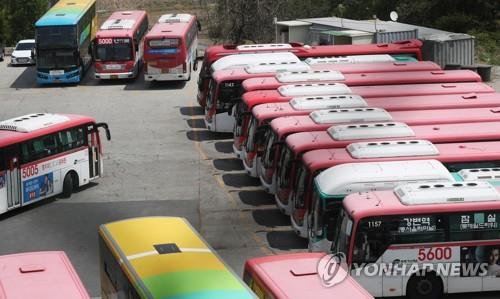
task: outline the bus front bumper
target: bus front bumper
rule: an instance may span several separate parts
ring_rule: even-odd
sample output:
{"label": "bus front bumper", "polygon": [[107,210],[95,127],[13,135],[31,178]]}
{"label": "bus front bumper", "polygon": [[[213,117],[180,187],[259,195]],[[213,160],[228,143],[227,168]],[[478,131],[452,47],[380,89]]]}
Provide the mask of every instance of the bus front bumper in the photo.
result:
{"label": "bus front bumper", "polygon": [[176,73],[169,74],[171,73],[157,74],[149,74],[145,73],[144,75],[145,81],[174,81],[185,80],[189,80],[189,73],[181,73],[175,74]]}
{"label": "bus front bumper", "polygon": [[132,71],[133,72],[115,73],[95,73],[95,78],[98,79],[125,79],[134,78],[135,76],[134,72]]}
{"label": "bus front bumper", "polygon": [[37,83],[40,84],[49,84],[70,83],[79,83],[81,81],[79,69],[58,75],[51,75],[46,73],[40,72],[37,71]]}

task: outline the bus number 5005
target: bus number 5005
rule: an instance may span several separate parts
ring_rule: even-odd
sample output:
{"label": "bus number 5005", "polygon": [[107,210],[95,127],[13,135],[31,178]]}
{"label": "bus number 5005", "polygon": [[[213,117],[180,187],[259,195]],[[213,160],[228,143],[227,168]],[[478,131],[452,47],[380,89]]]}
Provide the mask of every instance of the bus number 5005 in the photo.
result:
{"label": "bus number 5005", "polygon": [[452,251],[450,247],[437,247],[435,248],[420,248],[418,254],[418,259],[419,261],[432,260],[447,260],[451,259],[452,253]]}
{"label": "bus number 5005", "polygon": [[26,167],[22,169],[22,179],[27,178],[38,174],[38,166],[36,165],[33,165]]}

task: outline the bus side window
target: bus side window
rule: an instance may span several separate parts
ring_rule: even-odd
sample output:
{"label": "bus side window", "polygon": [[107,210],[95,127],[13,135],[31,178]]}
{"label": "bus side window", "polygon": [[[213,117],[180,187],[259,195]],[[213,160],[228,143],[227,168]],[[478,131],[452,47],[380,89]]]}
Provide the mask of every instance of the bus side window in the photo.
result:
{"label": "bus side window", "polygon": [[73,128],[65,131],[59,132],[58,137],[63,151],[66,151],[80,147],[85,145],[85,140],[84,129],[81,127],[77,128]]}

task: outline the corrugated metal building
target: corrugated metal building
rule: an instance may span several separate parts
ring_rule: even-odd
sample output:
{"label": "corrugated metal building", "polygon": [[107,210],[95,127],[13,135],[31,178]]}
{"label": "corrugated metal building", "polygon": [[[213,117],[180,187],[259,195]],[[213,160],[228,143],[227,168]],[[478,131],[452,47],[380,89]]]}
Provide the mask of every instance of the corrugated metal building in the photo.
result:
{"label": "corrugated metal building", "polygon": [[[377,20],[356,20],[333,17],[321,18],[300,19],[296,21],[277,22],[277,42],[286,42],[295,41],[313,45],[322,44],[336,44],[383,43],[418,38],[424,42],[423,51],[424,59],[434,61],[443,67],[448,64],[470,65],[474,63],[474,37],[466,34],[458,34],[421,26],[417,26],[398,22]],[[303,33],[308,29],[308,34]]]}

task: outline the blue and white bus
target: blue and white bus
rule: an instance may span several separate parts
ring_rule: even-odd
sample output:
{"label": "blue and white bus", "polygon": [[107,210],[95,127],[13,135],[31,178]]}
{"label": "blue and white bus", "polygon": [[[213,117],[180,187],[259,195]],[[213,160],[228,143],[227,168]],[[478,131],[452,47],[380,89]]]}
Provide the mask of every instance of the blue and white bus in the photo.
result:
{"label": "blue and white bus", "polygon": [[96,0],[60,0],[44,15],[35,23],[36,35],[37,79],[38,84],[63,83],[79,83],[83,74],[90,66],[92,61],[91,52],[91,42],[94,38],[97,31],[96,6]]}

